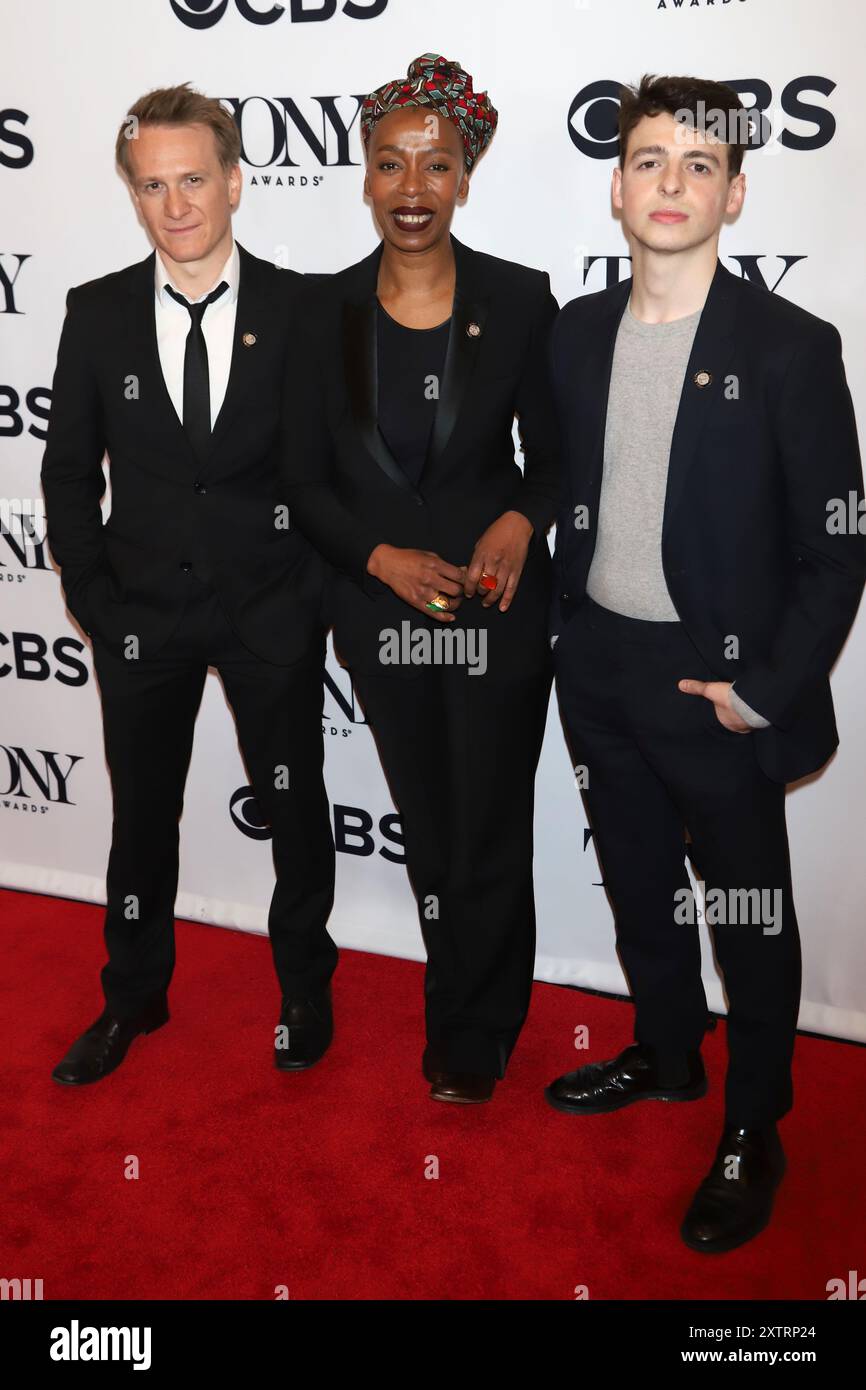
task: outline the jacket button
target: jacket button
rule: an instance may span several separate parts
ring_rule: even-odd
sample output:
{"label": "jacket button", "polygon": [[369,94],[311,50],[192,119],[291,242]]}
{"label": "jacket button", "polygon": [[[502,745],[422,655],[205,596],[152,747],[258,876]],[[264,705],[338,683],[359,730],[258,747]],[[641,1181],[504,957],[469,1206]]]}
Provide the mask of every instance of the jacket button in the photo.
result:
{"label": "jacket button", "polygon": [[183,572],[188,573],[192,572],[193,566],[192,562],[185,561],[180,563],[180,567]]}
{"label": "jacket button", "polygon": [[199,480],[195,480],[194,485],[194,489],[195,493],[200,494],[206,494],[206,489]]}

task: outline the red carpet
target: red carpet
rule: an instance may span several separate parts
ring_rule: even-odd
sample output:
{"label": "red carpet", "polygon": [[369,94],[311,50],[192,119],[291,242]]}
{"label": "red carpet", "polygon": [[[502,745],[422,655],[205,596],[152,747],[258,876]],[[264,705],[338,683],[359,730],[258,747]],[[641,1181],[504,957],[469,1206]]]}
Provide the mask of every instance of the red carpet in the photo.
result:
{"label": "red carpet", "polygon": [[[641,1104],[613,1116],[578,1119],[550,1110],[542,1088],[558,1072],[614,1053],[631,1039],[631,1009],[623,1003],[541,983],[506,1079],[488,1106],[461,1107],[432,1102],[421,1075],[422,969],[415,963],[345,951],[334,982],[336,1038],[326,1058],[306,1074],[279,1075],[270,1058],[280,1001],[266,939],[185,922],[178,923],[178,960],[167,1027],[133,1045],[123,1066],[103,1083],[79,1090],[56,1086],[49,1071],[100,1010],[101,908],[0,890],[6,968],[3,973],[2,1277],[42,1278],[45,1299],[272,1299],[281,1284],[293,1299],[571,1300],[584,1284],[591,1299],[826,1299],[826,1282],[863,1267],[866,1048],[803,1037],[797,1042],[794,1110],[779,1127],[790,1163],[771,1227],[742,1250],[714,1258],[690,1252],[678,1239],[680,1217],[712,1157],[721,1123],[725,1043],[723,1024],[704,1041],[711,1093],[690,1105]],[[576,1024],[589,1024],[592,1049],[578,1055],[571,1044]],[[130,1154],[139,1160],[138,1180],[123,1176]],[[439,1179],[424,1178],[432,1155],[438,1160]]]}

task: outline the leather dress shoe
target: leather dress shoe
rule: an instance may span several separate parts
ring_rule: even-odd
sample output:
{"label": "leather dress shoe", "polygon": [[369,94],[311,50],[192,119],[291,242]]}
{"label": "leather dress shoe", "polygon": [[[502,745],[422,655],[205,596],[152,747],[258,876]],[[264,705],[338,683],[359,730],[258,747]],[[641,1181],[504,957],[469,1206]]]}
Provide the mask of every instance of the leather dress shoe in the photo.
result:
{"label": "leather dress shoe", "polygon": [[429,1093],[430,1097],[437,1100],[466,1104],[475,1104],[489,1101],[493,1096],[496,1080],[496,1076],[476,1073],[444,1071],[436,1074]]}
{"label": "leather dress shoe", "polygon": [[124,1059],[131,1043],[138,1034],[147,1034],[157,1030],[169,1020],[167,1000],[163,997],[135,1016],[120,1020],[107,1009],[73,1045],[51,1074],[54,1080],[65,1085],[83,1085],[103,1079],[118,1067]]}
{"label": "leather dress shoe", "polygon": [[330,983],[325,991],[311,998],[303,1000],[283,1000],[278,1026],[287,1030],[287,1042],[285,1046],[280,1046],[281,1037],[275,1042],[274,1053],[275,1064],[278,1069],[286,1071],[306,1069],[322,1058],[333,1038],[333,1016]]}
{"label": "leather dress shoe", "polygon": [[626,1048],[614,1059],[585,1065],[558,1078],[545,1089],[545,1097],[551,1106],[567,1113],[591,1115],[613,1112],[641,1100],[685,1101],[698,1099],[707,1093],[707,1080],[699,1051],[686,1053],[682,1084],[674,1085],[660,1083],[658,1067],[653,1049],[646,1045],[635,1043]]}
{"label": "leather dress shoe", "polygon": [[478,1073],[458,1072],[448,1069],[438,1048],[428,1043],[423,1054],[422,1070],[426,1079],[431,1082],[430,1096],[435,1099],[466,1104],[481,1103],[492,1099],[496,1077]]}
{"label": "leather dress shoe", "polygon": [[784,1176],[786,1162],[780,1139],[774,1125],[763,1129],[725,1126],[712,1167],[698,1188],[681,1227],[681,1237],[691,1249],[708,1253],[722,1253],[733,1249],[751,1239],[766,1227],[771,1217],[775,1193]]}
{"label": "leather dress shoe", "polygon": [[425,1048],[422,1060],[422,1071],[425,1079],[432,1083],[437,1081],[439,1077],[446,1069],[441,1054],[437,1048],[428,1043]]}

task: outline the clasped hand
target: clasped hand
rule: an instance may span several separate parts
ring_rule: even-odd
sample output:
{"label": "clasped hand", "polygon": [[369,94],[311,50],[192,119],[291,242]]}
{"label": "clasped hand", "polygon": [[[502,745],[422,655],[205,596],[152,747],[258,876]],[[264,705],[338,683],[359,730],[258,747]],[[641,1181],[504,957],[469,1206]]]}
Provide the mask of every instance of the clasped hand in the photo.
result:
{"label": "clasped hand", "polygon": [[[482,606],[489,608],[498,602],[500,611],[505,612],[511,604],[524,568],[532,527],[527,517],[517,511],[507,511],[491,524],[477,541],[469,565],[454,566],[434,552],[379,544],[368,558],[367,571],[388,585],[405,602],[440,622],[454,622],[453,613],[465,599],[483,593]],[[426,607],[438,593],[448,597],[450,611],[436,611]],[[487,589],[481,585],[482,573],[496,579],[495,588]]]}

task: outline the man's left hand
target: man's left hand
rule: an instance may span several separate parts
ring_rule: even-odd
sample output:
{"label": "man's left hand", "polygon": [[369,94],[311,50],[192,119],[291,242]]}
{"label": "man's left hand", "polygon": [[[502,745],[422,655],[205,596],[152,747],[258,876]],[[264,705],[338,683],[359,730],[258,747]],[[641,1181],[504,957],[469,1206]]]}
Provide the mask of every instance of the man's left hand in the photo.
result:
{"label": "man's left hand", "polygon": [[678,688],[685,693],[705,697],[713,703],[716,716],[720,723],[731,732],[742,733],[753,733],[752,727],[733,711],[729,702],[729,693],[733,682],[705,681],[693,679],[683,679],[678,682]]}

